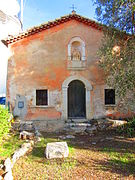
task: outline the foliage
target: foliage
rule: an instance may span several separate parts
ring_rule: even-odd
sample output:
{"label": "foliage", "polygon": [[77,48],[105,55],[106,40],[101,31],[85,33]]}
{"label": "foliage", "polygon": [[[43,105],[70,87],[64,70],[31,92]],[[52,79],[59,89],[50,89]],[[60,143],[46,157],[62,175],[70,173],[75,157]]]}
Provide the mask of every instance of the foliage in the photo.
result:
{"label": "foliage", "polygon": [[[100,58],[100,66],[104,70],[106,83],[111,87],[115,89],[116,93],[119,98],[119,105],[118,103],[119,110],[121,109],[127,111],[134,110],[135,102],[135,35],[134,37],[135,31],[135,19],[134,21],[135,13],[135,2],[131,0],[130,1],[116,0],[106,1],[108,0],[94,0],[97,5],[96,13],[97,15],[97,19],[109,27],[104,29],[104,35],[101,46],[98,53]],[[122,105],[126,105],[127,109]],[[125,33],[122,31],[125,30]]]}
{"label": "foliage", "polygon": [[119,126],[118,131],[120,134],[124,134],[128,136],[129,137],[135,137],[135,116],[131,121],[130,119],[128,123],[121,126]]}
{"label": "foliage", "polygon": [[11,121],[9,120],[11,116],[11,115],[8,111],[8,109],[3,107],[4,106],[0,106],[0,145],[1,143],[3,138],[5,138],[9,131],[11,127]]}
{"label": "foliage", "polygon": [[135,104],[135,40],[132,36],[126,37],[126,41],[124,37],[123,39],[124,34],[122,32],[121,34],[114,30],[112,31],[114,32],[110,31],[105,34],[103,39],[102,44],[99,50],[99,57],[101,57],[100,63],[100,67],[104,70],[106,82],[108,85],[116,90],[116,94],[118,95],[120,100],[118,105],[119,109],[124,109],[123,105],[126,104],[127,109],[124,110],[128,111],[130,108],[130,110],[134,110]]}
{"label": "foliage", "polygon": [[96,11],[97,16],[98,20],[104,24],[109,26],[112,27],[117,28],[122,31],[131,32],[129,33],[135,34],[135,1],[133,0],[127,0],[129,1],[123,0],[96,0],[94,1],[97,6]]}

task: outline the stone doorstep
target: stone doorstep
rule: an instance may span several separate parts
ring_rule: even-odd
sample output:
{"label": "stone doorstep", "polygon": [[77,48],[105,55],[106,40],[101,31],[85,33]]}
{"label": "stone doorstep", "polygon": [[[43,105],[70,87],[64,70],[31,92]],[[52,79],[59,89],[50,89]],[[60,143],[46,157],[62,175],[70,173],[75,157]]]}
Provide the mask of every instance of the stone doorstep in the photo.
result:
{"label": "stone doorstep", "polygon": [[78,130],[76,129],[81,130],[81,129],[84,130],[88,127],[86,126],[77,126],[79,127],[75,126],[73,126],[69,128],[71,129]]}
{"label": "stone doorstep", "polygon": [[72,127],[88,127],[89,126],[90,128],[91,124],[85,123],[66,123],[67,126]]}
{"label": "stone doorstep", "polygon": [[67,130],[65,127],[65,131],[68,131],[74,133],[85,133],[85,132],[89,134],[96,132],[99,130],[102,130],[108,128],[109,126],[113,126],[113,123],[106,119],[103,119],[99,120],[95,120],[95,123],[93,119],[93,121],[89,121],[86,123],[87,122],[81,123],[74,122],[66,123],[67,127]]}
{"label": "stone doorstep", "polygon": [[86,119],[80,119],[82,118],[78,119],[73,119],[75,118],[71,119],[71,122],[80,123],[88,122],[88,120]]}

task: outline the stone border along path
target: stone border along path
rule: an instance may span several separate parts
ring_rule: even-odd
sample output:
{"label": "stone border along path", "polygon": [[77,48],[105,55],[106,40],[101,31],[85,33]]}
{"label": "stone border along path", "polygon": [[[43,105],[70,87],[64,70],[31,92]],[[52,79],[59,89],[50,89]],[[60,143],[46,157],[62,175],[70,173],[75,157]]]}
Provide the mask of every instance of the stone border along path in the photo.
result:
{"label": "stone border along path", "polygon": [[[38,132],[35,132],[35,136],[34,133],[30,133],[26,131],[22,131],[20,134],[20,139],[22,139],[28,141],[28,142],[23,143],[21,146],[21,148],[17,149],[12,156],[11,160],[10,158],[7,158],[2,165],[1,163],[0,165],[0,171],[1,175],[0,176],[0,180],[4,179],[5,180],[13,180],[12,171],[12,169],[15,163],[19,158],[23,156],[29,151],[33,148],[34,143],[38,142],[39,140],[40,142],[40,137],[38,137],[42,135]],[[30,140],[27,140],[28,139]]]}
{"label": "stone border along path", "polygon": [[8,158],[4,161],[3,166],[1,163],[0,168],[2,171],[3,169],[3,173],[4,174],[0,175],[0,180],[4,179],[5,180],[13,180],[12,171],[12,169],[15,163],[19,158],[23,156],[30,150],[31,150],[32,146],[34,145],[34,141],[30,141],[30,142],[23,143],[20,149],[16,150],[13,155],[11,159],[9,158]]}

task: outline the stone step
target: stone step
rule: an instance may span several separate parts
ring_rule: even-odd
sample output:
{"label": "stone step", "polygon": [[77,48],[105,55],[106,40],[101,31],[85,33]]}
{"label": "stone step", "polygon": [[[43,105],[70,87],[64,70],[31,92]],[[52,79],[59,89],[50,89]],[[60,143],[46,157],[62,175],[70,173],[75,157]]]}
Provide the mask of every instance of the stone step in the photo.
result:
{"label": "stone step", "polygon": [[90,134],[90,128],[92,133],[94,131],[98,128],[95,126],[94,127],[89,123],[78,123],[72,122],[70,123],[66,123],[66,126],[65,131],[69,132],[72,133],[70,132],[75,133],[82,133],[89,132]]}
{"label": "stone step", "polygon": [[98,127],[96,126],[73,126],[69,127],[69,126],[63,129],[65,130],[65,131],[69,133],[86,133],[91,134],[95,132],[96,130],[97,132]]}
{"label": "stone step", "polygon": [[84,133],[86,129],[86,127],[70,127],[68,131],[68,132],[79,133]]}
{"label": "stone step", "polygon": [[103,119],[99,120],[90,120],[87,122],[80,123],[78,122],[70,122],[66,123],[66,129],[65,127],[66,132],[82,133],[85,133],[92,134],[100,130],[103,130],[109,127],[113,127],[112,126],[113,123],[106,119]]}
{"label": "stone step", "polygon": [[76,119],[78,118],[73,119],[75,118],[71,119],[71,122],[80,123],[88,122],[88,120],[86,119],[82,119],[80,118]]}
{"label": "stone step", "polygon": [[76,123],[70,122],[72,123],[66,123],[66,126],[71,127],[87,127],[92,125],[88,123]]}

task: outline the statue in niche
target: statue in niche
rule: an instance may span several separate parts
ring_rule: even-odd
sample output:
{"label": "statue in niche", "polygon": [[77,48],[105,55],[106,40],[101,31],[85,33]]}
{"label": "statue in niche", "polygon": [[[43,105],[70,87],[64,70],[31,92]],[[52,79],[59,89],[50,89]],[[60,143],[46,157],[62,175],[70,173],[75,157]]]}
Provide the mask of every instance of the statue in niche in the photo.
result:
{"label": "statue in niche", "polygon": [[81,55],[80,51],[76,48],[72,51],[71,58],[71,60],[80,61],[81,59]]}

